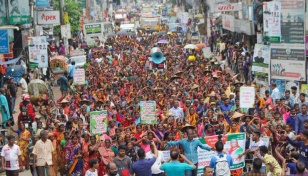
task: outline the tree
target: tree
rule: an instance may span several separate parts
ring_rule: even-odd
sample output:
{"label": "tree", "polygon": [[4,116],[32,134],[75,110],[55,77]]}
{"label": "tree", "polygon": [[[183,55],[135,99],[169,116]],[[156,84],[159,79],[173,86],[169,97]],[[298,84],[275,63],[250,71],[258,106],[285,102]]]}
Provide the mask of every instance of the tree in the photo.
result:
{"label": "tree", "polygon": [[[80,26],[80,18],[82,14],[82,10],[81,3],[80,1],[70,0],[65,0],[65,3],[64,12],[67,12],[68,14],[69,22],[71,25],[71,33],[77,32],[80,31],[79,24]],[[57,0],[54,2],[54,6],[55,10],[59,10],[59,0]],[[56,27],[54,28],[55,32],[55,33],[60,32],[60,28],[58,25],[56,29]]]}

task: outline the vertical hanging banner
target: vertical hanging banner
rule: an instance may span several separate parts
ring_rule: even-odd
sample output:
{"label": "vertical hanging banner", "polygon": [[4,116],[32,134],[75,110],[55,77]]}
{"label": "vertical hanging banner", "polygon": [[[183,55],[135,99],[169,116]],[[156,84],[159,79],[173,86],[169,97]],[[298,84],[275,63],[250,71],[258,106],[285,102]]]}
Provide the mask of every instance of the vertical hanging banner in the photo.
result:
{"label": "vertical hanging banner", "polygon": [[0,30],[0,54],[6,54],[10,53],[9,42],[9,37],[8,30]]}
{"label": "vertical hanging banner", "polygon": [[[260,77],[269,78],[270,66],[270,48],[268,45],[256,44],[255,43],[254,51],[252,69],[252,71],[255,72],[255,75],[258,75],[258,79]],[[261,81],[269,82],[268,78],[267,80],[263,80]]]}
{"label": "vertical hanging banner", "polygon": [[264,32],[263,34],[264,38],[264,42],[279,43],[281,40],[281,2],[272,1],[270,2],[263,2],[263,20]]}
{"label": "vertical hanging banner", "polygon": [[[245,166],[245,161],[244,157],[239,158],[238,156],[245,151],[246,138],[246,134],[244,133],[236,133],[232,134],[222,135],[222,140],[224,144],[224,148],[223,152],[232,156],[233,164],[230,168],[230,170],[236,170]],[[205,166],[209,166],[211,158],[215,156],[217,156],[217,152],[204,150],[198,147],[197,152],[198,150],[198,174],[199,174],[203,173],[203,169]],[[216,134],[215,136],[211,136],[203,138],[199,138],[200,142],[214,148],[215,144],[218,140],[218,136]]]}
{"label": "vertical hanging banner", "polygon": [[156,102],[154,101],[141,101],[140,104],[141,123],[142,124],[157,124],[157,117],[156,106]]}
{"label": "vertical hanging banner", "polygon": [[90,129],[91,135],[100,135],[106,132],[107,132],[108,120],[108,112],[107,110],[103,110],[101,111],[94,111],[90,112]]}
{"label": "vertical hanging banner", "polygon": [[7,16],[6,9],[6,5],[4,0],[0,0],[0,26],[2,25],[6,25],[7,23]]}
{"label": "vertical hanging banner", "polygon": [[29,56],[30,64],[30,68],[47,68],[48,66],[48,56],[47,49],[48,45],[47,41],[46,36],[42,36],[40,37],[29,37],[28,40]]}
{"label": "vertical hanging banner", "polygon": [[240,108],[253,108],[253,106],[255,102],[255,87],[241,87],[240,90]]}
{"label": "vertical hanging banner", "polygon": [[24,24],[30,23],[31,21],[30,11],[29,0],[10,0],[9,2],[8,0],[9,12],[9,22],[11,25]]}

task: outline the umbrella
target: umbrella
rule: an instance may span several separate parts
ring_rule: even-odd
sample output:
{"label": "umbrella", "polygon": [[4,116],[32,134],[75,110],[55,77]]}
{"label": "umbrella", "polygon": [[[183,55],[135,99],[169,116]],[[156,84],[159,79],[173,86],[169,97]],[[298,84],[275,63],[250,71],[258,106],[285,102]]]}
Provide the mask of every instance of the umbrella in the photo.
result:
{"label": "umbrella", "polygon": [[122,32],[122,30],[118,32],[117,31],[116,35],[128,35],[128,32],[123,30]]}
{"label": "umbrella", "polygon": [[113,33],[106,36],[109,37],[107,38],[114,37],[117,35]]}
{"label": "umbrella", "polygon": [[204,43],[199,43],[201,44],[197,44],[195,45],[199,48],[201,48],[205,47],[205,44]]}
{"label": "umbrella", "polygon": [[166,32],[162,31],[158,32],[157,35],[160,35],[158,36],[166,34]]}
{"label": "umbrella", "polygon": [[157,42],[158,43],[168,43],[169,41],[165,39],[162,39]]}
{"label": "umbrella", "polygon": [[189,44],[185,46],[184,49],[194,49],[199,48],[195,45],[193,44]]}
{"label": "umbrella", "polygon": [[172,80],[178,79],[182,77],[178,76],[172,76],[171,79]]}

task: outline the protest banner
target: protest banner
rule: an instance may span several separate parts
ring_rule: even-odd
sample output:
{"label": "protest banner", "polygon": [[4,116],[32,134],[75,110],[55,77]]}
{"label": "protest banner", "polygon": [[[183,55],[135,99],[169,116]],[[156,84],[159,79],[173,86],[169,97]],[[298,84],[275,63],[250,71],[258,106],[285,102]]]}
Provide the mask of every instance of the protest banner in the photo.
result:
{"label": "protest banner", "polygon": [[108,114],[107,110],[103,110],[101,111],[91,111],[90,114],[90,129],[91,135],[100,135],[106,132],[107,131],[108,121]]}
{"label": "protest banner", "polygon": [[[240,158],[237,156],[245,151],[246,135],[245,133],[236,133],[232,134],[222,135],[222,140],[224,143],[224,152],[232,156],[233,164],[230,168],[230,170],[234,170],[245,167],[245,161],[244,157]],[[203,173],[203,169],[205,166],[209,166],[211,158],[217,155],[217,152],[204,150],[198,147],[197,152],[198,150],[198,174],[199,174]],[[218,141],[218,137],[216,134],[215,136],[211,136],[203,138],[199,138],[199,139],[202,144],[206,144],[210,146],[210,147],[214,147],[216,142]]]}
{"label": "protest banner", "polygon": [[253,87],[241,87],[240,90],[240,108],[253,108],[253,107],[255,100],[255,88]]}
{"label": "protest banner", "polygon": [[73,71],[75,72],[73,74],[74,78],[74,83],[77,83],[75,84],[81,85],[85,84],[85,70],[83,69],[77,69]]}
{"label": "protest banner", "polygon": [[141,120],[141,124],[157,124],[157,119],[156,106],[156,102],[154,101],[141,101],[140,104],[140,110]]}

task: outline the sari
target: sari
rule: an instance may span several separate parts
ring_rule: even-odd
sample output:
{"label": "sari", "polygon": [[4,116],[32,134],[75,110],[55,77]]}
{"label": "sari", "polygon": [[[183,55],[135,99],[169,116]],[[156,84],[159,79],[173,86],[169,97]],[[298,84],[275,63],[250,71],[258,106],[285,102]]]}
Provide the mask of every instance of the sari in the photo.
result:
{"label": "sari", "polygon": [[22,140],[22,138],[25,139],[30,139],[30,133],[26,128],[25,130],[20,132],[19,136],[18,145],[20,148],[22,159],[22,166],[26,166],[27,164],[27,148],[29,144],[29,141]]}
{"label": "sari", "polygon": [[[80,143],[75,144],[71,143],[66,147],[66,158],[68,165],[69,170],[72,168],[70,167],[74,167],[71,175],[72,176],[76,176],[81,174],[83,165],[82,162],[82,158],[76,158],[75,156],[79,155],[81,150],[82,150]],[[75,162],[75,159],[78,160],[77,164],[74,166],[73,165],[74,161]]]}
{"label": "sari", "polygon": [[60,171],[60,174],[63,175],[65,171],[64,172],[66,163],[65,157],[66,156],[65,154],[65,150],[66,146],[64,144],[62,147],[61,142],[62,141],[64,141],[64,132],[61,132],[57,137],[57,142],[56,151],[58,151],[59,152],[57,156],[58,156],[58,171]]}
{"label": "sari", "polygon": [[[52,176],[57,176],[58,170],[58,152],[57,150],[53,150],[52,153],[52,163],[53,161],[52,170]],[[53,148],[56,149],[57,147],[57,141],[55,138],[52,142]]]}
{"label": "sari", "polygon": [[85,173],[89,168],[89,160],[90,162],[89,157],[89,142],[87,142],[83,140],[82,144],[83,160],[84,167],[83,168],[83,176]]}
{"label": "sari", "polygon": [[196,113],[192,114],[189,113],[189,115],[188,113],[185,119],[186,123],[191,124],[189,125],[195,126],[196,122],[197,122],[197,118],[198,118]]}
{"label": "sari", "polygon": [[106,174],[107,172],[106,167],[109,162],[112,162],[115,156],[115,155],[114,151],[110,148],[103,147],[99,147],[98,149],[98,153],[99,151],[101,161],[100,161],[98,170],[99,176],[102,176]]}

